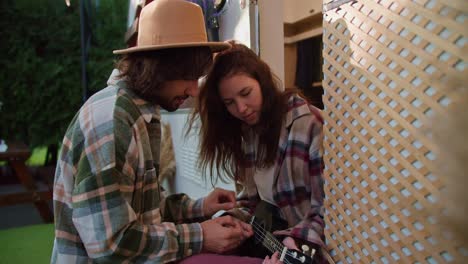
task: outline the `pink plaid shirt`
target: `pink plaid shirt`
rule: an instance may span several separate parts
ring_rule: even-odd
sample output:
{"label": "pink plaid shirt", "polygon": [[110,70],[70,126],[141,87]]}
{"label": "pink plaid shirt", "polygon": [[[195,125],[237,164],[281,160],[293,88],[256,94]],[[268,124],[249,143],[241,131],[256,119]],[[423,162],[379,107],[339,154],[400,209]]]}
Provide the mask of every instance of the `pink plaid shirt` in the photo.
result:
{"label": "pink plaid shirt", "polygon": [[[276,204],[280,208],[281,216],[290,224],[288,229],[282,230],[281,234],[308,241],[320,246],[324,246],[324,234],[323,205],[324,197],[323,182],[323,130],[323,121],[320,110],[308,104],[306,100],[294,94],[288,101],[288,111],[280,137],[277,159],[274,165],[273,174],[273,198]],[[240,200],[248,200],[251,213],[255,208],[260,199],[254,180],[255,169],[253,160],[256,156],[255,147],[246,142],[244,148],[252,166],[246,169],[245,182],[238,182],[244,189],[238,191]]]}

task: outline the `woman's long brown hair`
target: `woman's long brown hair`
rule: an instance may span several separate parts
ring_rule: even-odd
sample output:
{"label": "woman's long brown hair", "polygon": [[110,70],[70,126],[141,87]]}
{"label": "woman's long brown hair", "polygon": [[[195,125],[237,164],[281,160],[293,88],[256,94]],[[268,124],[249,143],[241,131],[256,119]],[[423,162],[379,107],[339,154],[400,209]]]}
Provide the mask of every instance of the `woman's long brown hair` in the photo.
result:
{"label": "woman's long brown hair", "polygon": [[[291,92],[281,92],[279,81],[272,73],[269,66],[259,58],[252,50],[241,44],[231,43],[231,48],[216,55],[214,63],[198,96],[196,110],[192,116],[189,125],[189,131],[193,126],[196,119],[200,118],[201,127],[200,136],[200,148],[199,165],[203,173],[209,172],[213,184],[219,179],[225,180],[230,178],[236,180],[242,178],[241,169],[248,165],[253,165],[259,168],[267,167],[273,164],[277,156],[278,143],[284,117],[287,111],[287,101]],[[260,85],[263,98],[262,112],[259,122],[253,127],[248,127],[229,113],[219,94],[219,84],[222,79],[239,74],[244,74],[258,81]],[[243,141],[248,139],[246,133],[255,132],[258,136],[258,148],[254,164],[249,164],[242,147]]]}

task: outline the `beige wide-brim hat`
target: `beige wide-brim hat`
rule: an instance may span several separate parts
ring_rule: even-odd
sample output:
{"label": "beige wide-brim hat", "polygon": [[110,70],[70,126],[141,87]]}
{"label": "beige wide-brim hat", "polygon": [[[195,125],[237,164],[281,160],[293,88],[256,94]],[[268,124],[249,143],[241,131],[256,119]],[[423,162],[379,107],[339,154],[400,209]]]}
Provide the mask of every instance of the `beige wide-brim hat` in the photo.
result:
{"label": "beige wide-brim hat", "polygon": [[183,0],[154,0],[142,9],[139,19],[137,44],[133,47],[113,51],[114,54],[122,54],[171,48],[194,47],[209,47],[214,52],[221,51],[230,47],[230,44],[222,42],[208,42],[204,19],[201,7],[193,3]]}

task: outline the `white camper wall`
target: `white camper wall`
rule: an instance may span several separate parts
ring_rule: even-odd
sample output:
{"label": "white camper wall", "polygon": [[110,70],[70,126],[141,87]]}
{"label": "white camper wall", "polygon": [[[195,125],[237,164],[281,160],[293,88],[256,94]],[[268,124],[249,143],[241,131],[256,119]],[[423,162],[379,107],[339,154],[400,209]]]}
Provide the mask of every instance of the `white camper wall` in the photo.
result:
{"label": "white camper wall", "polygon": [[271,68],[273,72],[281,81],[284,87],[284,49],[283,16],[283,0],[258,0],[259,18],[260,56]]}
{"label": "white camper wall", "polygon": [[250,47],[251,40],[250,37],[250,26],[249,5],[249,1],[245,0],[245,6],[241,4],[241,0],[231,0],[227,2],[226,11],[220,16],[219,21],[219,36],[221,41],[230,40],[235,40],[245,45]]}
{"label": "white camper wall", "polygon": [[[194,129],[190,135],[186,136],[187,121],[190,115],[190,109],[181,109],[171,113],[164,111],[162,112],[161,117],[163,123],[169,123],[171,130],[176,162],[176,174],[174,178],[163,183],[164,188],[170,193],[185,193],[195,199],[205,196],[208,193],[213,189],[209,181],[207,182],[203,179],[199,169],[197,167],[197,162],[199,150],[198,145],[198,130]],[[234,190],[234,185],[231,183],[219,183],[215,185],[225,189]]]}

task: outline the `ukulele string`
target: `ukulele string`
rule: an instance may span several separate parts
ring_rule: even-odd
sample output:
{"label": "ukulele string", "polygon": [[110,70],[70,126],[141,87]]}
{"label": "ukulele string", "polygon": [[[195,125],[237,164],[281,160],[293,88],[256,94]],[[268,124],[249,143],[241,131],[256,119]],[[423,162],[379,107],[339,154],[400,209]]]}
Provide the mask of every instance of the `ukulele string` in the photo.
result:
{"label": "ukulele string", "polygon": [[[252,225],[258,232],[256,233],[259,233],[259,236],[263,241],[265,238],[274,243],[273,247],[273,248],[269,248],[271,252],[272,251],[278,251],[281,255],[282,250],[285,246],[279,242],[276,238],[269,236],[268,237],[268,233],[264,230],[262,226],[253,221]],[[286,255],[291,257],[295,258],[291,253],[290,254],[288,249],[286,252]],[[286,264],[290,264],[290,263],[286,258],[282,261]],[[274,248],[275,247],[276,245],[276,248]]]}
{"label": "ukulele string", "polygon": [[[263,228],[263,227],[258,224],[254,221],[252,225],[258,232],[260,237],[262,240],[266,238],[267,238],[268,234]],[[280,251],[284,246],[275,238],[268,237],[269,241],[271,241],[275,244],[271,246],[276,246],[276,248],[272,248],[276,251]]]}
{"label": "ukulele string", "polygon": [[[278,242],[276,238],[271,238],[261,225],[255,223],[255,220],[252,225],[257,232],[258,236],[263,240],[268,239],[268,241],[270,241],[274,243],[274,245],[271,245],[267,243],[266,245],[264,244],[271,252],[275,252],[276,251],[280,253],[280,255],[282,251],[284,247],[285,246]],[[282,263],[288,264],[292,264],[288,259],[284,258]],[[294,258],[287,250],[286,255],[290,256]]]}

